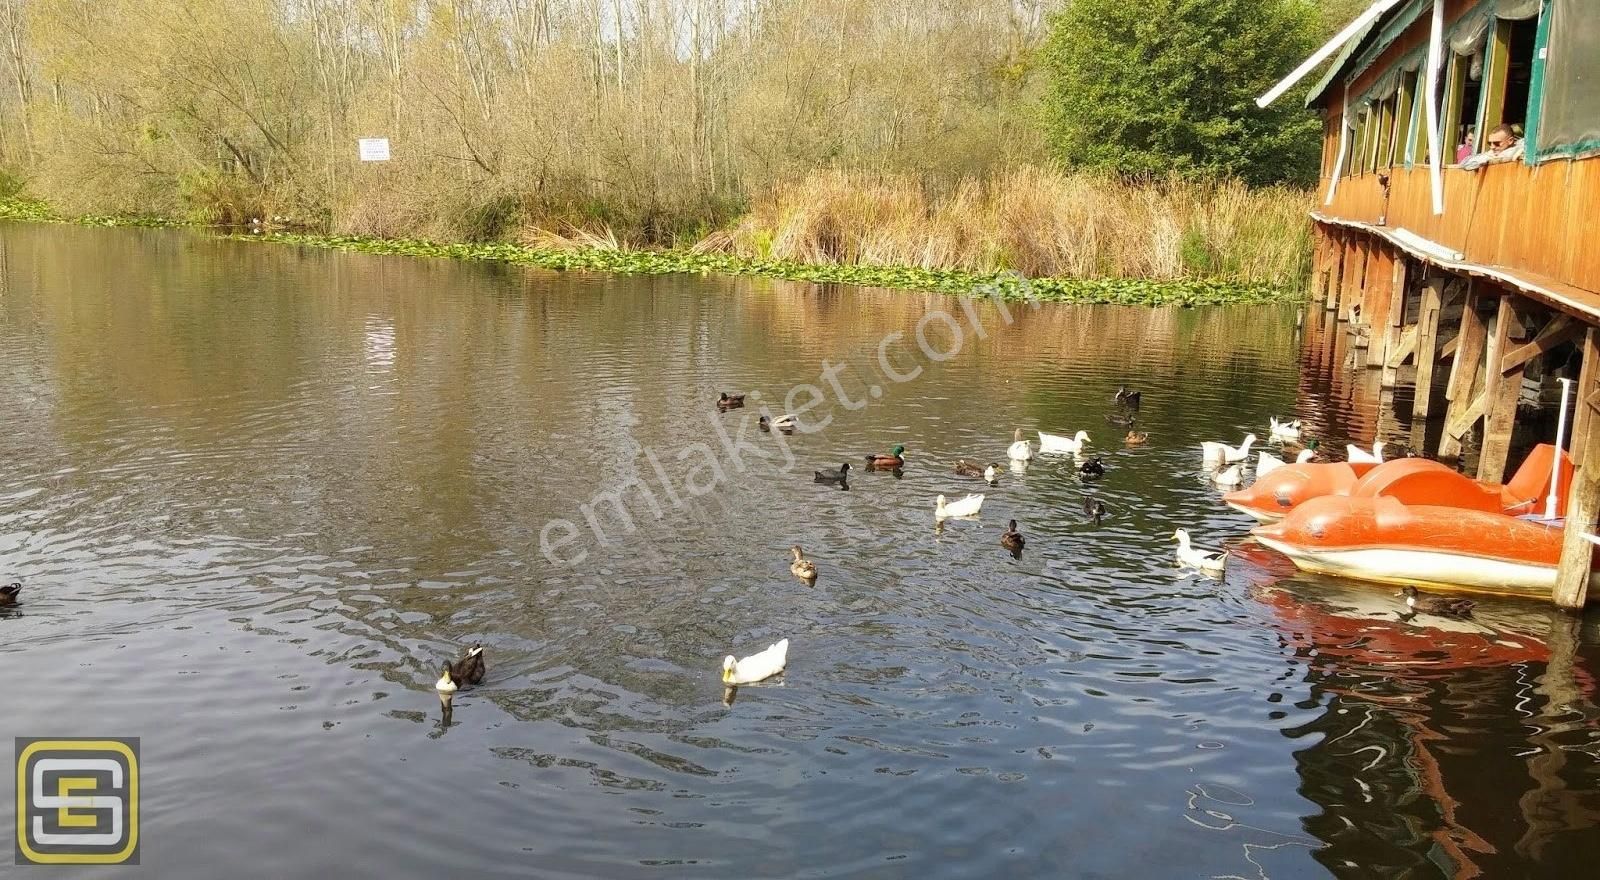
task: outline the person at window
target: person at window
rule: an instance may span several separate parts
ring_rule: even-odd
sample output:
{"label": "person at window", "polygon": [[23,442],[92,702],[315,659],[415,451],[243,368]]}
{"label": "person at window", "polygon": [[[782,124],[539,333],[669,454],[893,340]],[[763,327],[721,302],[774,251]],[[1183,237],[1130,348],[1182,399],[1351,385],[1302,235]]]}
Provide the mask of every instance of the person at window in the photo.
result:
{"label": "person at window", "polygon": [[1486,140],[1486,150],[1470,157],[1460,164],[1464,169],[1475,169],[1485,165],[1517,161],[1523,158],[1523,142],[1512,125],[1502,124],[1491,130]]}
{"label": "person at window", "polygon": [[1462,142],[1457,147],[1455,158],[1455,163],[1459,165],[1465,162],[1473,155],[1475,139],[1475,128],[1467,125]]}

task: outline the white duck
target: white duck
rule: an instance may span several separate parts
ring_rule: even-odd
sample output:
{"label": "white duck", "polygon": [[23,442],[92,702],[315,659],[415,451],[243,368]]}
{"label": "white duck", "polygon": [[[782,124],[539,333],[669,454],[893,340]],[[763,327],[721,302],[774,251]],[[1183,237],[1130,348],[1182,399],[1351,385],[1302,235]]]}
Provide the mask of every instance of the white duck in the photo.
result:
{"label": "white duck", "polygon": [[964,498],[954,502],[948,502],[945,496],[941,494],[936,498],[936,519],[970,516],[978,514],[985,499],[984,494],[969,494]]}
{"label": "white duck", "polygon": [[1185,529],[1180,528],[1175,531],[1173,538],[1178,542],[1177,557],[1179,563],[1208,573],[1220,573],[1224,570],[1228,553],[1217,553],[1200,550],[1191,546],[1189,535]]}
{"label": "white duck", "polygon": [[1351,444],[1347,446],[1347,460],[1352,463],[1370,463],[1375,464],[1383,462],[1382,452],[1387,442],[1380,440],[1374,442],[1371,452]]}
{"label": "white duck", "polygon": [[1014,441],[1008,449],[1008,457],[1015,461],[1027,461],[1032,459],[1033,455],[1031,444],[1023,438],[1023,430],[1019,428],[1014,431]]}
{"label": "white duck", "polygon": [[1074,437],[1050,434],[1042,431],[1038,432],[1040,453],[1057,453],[1079,455],[1090,438],[1086,431],[1079,430]]}
{"label": "white duck", "polygon": [[728,685],[738,685],[754,683],[767,679],[784,671],[789,640],[785,638],[760,652],[738,660],[732,655],[728,655],[724,658],[722,666],[722,682]]}
{"label": "white duck", "polygon": [[[1259,452],[1258,457],[1258,464],[1256,468],[1256,477],[1259,479],[1279,468],[1285,466],[1286,462],[1276,456],[1266,452]],[[1302,449],[1296,458],[1295,464],[1303,464],[1309,462],[1315,457],[1315,449]]]}
{"label": "white duck", "polygon": [[1302,423],[1299,419],[1281,422],[1275,417],[1270,417],[1269,438],[1273,441],[1279,442],[1288,441],[1298,441],[1301,436]]}
{"label": "white duck", "polygon": [[1241,445],[1237,447],[1232,447],[1224,443],[1208,441],[1202,443],[1203,461],[1208,465],[1221,464],[1232,464],[1244,461],[1248,458],[1250,447],[1258,440],[1253,433],[1246,435]]}
{"label": "white duck", "polygon": [[1234,488],[1240,486],[1243,482],[1242,464],[1235,464],[1226,468],[1213,472],[1211,479],[1217,486],[1225,488]]}

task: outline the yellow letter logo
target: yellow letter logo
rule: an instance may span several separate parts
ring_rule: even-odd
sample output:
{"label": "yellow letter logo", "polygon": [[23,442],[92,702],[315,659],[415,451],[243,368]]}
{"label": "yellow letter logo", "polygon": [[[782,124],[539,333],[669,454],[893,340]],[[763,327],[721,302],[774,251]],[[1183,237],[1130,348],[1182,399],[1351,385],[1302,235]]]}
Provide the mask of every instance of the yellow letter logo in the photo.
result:
{"label": "yellow letter logo", "polygon": [[138,805],[139,775],[137,738],[115,739],[70,738],[52,739],[16,738],[17,820],[16,864],[138,864]]}

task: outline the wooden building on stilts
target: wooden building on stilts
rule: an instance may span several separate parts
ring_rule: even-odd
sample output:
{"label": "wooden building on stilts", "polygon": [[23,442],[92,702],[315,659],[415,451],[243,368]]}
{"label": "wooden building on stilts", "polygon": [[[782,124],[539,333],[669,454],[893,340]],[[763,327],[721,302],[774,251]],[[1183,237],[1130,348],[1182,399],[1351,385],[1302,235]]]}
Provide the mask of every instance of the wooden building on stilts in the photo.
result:
{"label": "wooden building on stilts", "polygon": [[1333,59],[1306,99],[1326,119],[1321,184],[1314,212],[1313,298],[1355,335],[1358,362],[1381,373],[1385,386],[1414,374],[1413,410],[1417,419],[1443,418],[1436,455],[1450,461],[1475,442],[1478,479],[1499,482],[1506,472],[1526,376],[1561,376],[1572,379],[1569,433],[1559,440],[1577,468],[1567,492],[1564,543],[1552,600],[1563,607],[1581,608],[1586,602],[1600,499],[1600,4],[1590,0],[1379,0],[1259,101],[1270,103]]}

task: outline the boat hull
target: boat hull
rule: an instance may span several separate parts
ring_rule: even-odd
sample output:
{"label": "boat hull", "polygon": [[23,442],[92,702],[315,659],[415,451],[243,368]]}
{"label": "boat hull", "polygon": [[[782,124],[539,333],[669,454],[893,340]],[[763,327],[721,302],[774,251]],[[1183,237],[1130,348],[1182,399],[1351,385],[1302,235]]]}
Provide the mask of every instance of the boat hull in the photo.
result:
{"label": "boat hull", "polygon": [[1407,505],[1392,497],[1367,498],[1327,496],[1307,501],[1277,523],[1257,527],[1252,532],[1260,543],[1285,555],[1301,570],[1375,582],[1547,598],[1554,586],[1562,541],[1561,528],[1488,511],[1425,505]]}

